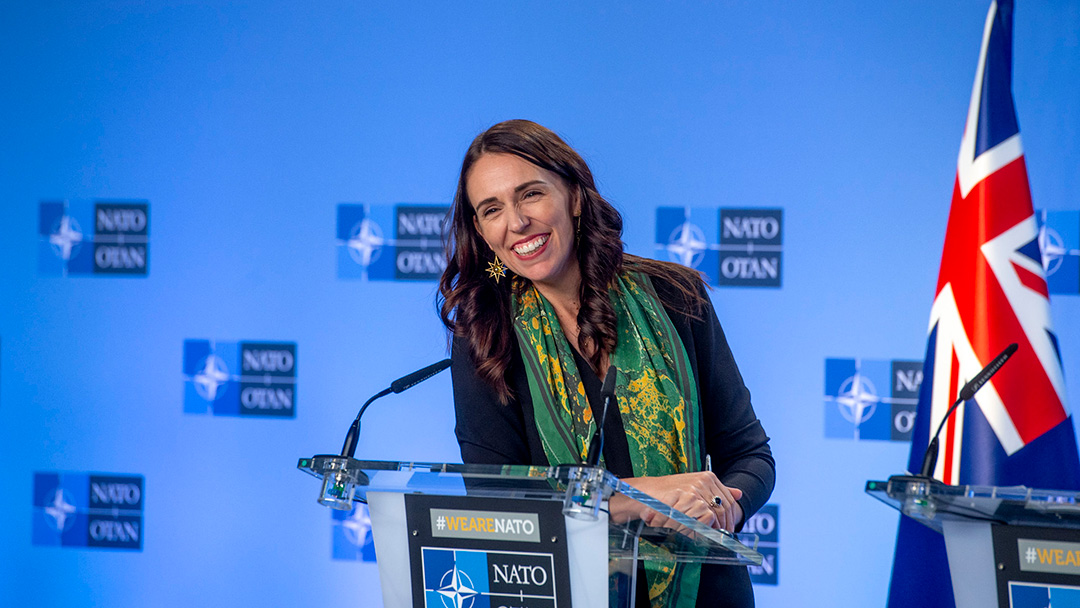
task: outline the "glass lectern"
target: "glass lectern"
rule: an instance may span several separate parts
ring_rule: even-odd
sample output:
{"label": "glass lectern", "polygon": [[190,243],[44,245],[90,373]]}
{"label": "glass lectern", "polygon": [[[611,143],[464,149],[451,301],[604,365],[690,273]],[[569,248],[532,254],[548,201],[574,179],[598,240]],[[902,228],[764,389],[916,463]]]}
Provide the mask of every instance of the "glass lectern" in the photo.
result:
{"label": "glass lectern", "polygon": [[[332,508],[351,509],[355,501],[368,503],[385,608],[413,608],[417,606],[472,605],[465,599],[486,594],[491,605],[592,606],[633,607],[639,561],[760,565],[763,557],[752,547],[757,539],[747,539],[751,547],[727,531],[712,529],[624,483],[602,468],[575,466],[541,467],[362,461],[333,455],[299,459],[298,468],[323,480],[319,501]],[[608,516],[608,502],[618,492],[670,518],[672,527],[656,528],[645,526],[641,521],[615,522]]]}
{"label": "glass lectern", "polygon": [[868,494],[943,535],[957,608],[985,608],[993,606],[1080,606],[1080,492],[1041,490],[1022,486],[1002,487],[967,485],[954,486],[917,476],[895,476],[886,481],[868,481],[865,489]]}

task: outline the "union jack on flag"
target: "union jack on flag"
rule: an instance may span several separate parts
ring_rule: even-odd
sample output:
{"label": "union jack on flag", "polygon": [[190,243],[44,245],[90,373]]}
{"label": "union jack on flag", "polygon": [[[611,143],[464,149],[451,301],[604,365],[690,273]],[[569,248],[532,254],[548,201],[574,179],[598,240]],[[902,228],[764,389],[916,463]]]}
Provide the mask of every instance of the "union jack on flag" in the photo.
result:
{"label": "union jack on flag", "polygon": [[[971,399],[960,406],[941,431],[939,458],[933,476],[947,484],[1014,485],[1063,490],[1080,489],[1080,458],[1067,405],[1060,353],[1051,321],[1049,296],[1011,87],[1013,0],[998,0],[990,5],[961,146],[936,295],[930,314],[928,345],[908,469],[917,473],[931,436],[963,386],[1011,342],[1020,344],[1013,358]],[[954,606],[943,537],[907,518],[901,518],[888,605]]]}

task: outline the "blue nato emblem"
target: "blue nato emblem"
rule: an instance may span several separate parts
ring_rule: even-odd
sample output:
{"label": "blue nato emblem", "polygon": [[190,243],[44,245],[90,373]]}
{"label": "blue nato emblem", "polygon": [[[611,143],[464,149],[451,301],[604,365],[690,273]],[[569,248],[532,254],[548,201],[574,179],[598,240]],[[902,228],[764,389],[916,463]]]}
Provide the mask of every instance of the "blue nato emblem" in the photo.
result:
{"label": "blue nato emblem", "polygon": [[656,217],[655,247],[657,258],[675,262],[702,272],[710,284],[717,284],[718,272],[719,249],[717,229],[717,209],[694,209],[686,207],[658,207]]}
{"label": "blue nato emblem", "polygon": [[46,276],[60,276],[86,274],[91,274],[93,262],[92,235],[86,234],[82,226],[91,226],[92,218],[89,207],[84,205],[70,210],[66,201],[41,201],[39,205],[38,232],[39,236],[38,257],[39,273]]}
{"label": "blue nato emblem", "polygon": [[[740,535],[757,535],[757,550],[763,555],[763,563],[759,566],[748,566],[752,584],[773,586],[778,585],[779,551],[779,507],[775,504],[767,504],[746,521]],[[747,538],[747,543],[752,546],[753,538]]]}
{"label": "blue nato emblem", "polygon": [[910,441],[923,372],[921,361],[828,358],[825,363],[825,437],[870,440]]}
{"label": "blue nato emblem", "polygon": [[43,201],[39,203],[38,232],[39,236],[38,259],[39,273],[44,276],[147,276],[149,256],[149,205],[144,201],[97,201],[93,202]]}
{"label": "blue nato emblem", "polygon": [[1039,225],[1038,240],[1049,293],[1053,294],[1072,295],[1080,294],[1080,211],[1049,211],[1043,210],[1036,213]]}
{"label": "blue nato emblem", "polygon": [[191,414],[211,414],[217,416],[242,416],[284,418],[296,418],[296,344],[285,342],[232,342],[190,339],[183,342],[184,412]]}
{"label": "blue nato emblem", "polygon": [[144,478],[136,475],[36,472],[33,486],[32,544],[38,546],[78,547],[121,549],[142,551],[142,535]]}
{"label": "blue nato emblem", "polygon": [[657,211],[655,246],[657,257],[678,263],[702,271],[710,284],[721,286],[750,287],[780,287],[782,271],[783,209],[731,208],[709,209],[695,209],[680,207],[659,207]]}
{"label": "blue nato emblem", "polygon": [[376,562],[376,557],[369,511],[367,505],[356,503],[351,511],[347,512],[336,509],[332,509],[332,559],[337,560]]}
{"label": "blue nato emblem", "polygon": [[1010,581],[1009,586],[1010,607],[1015,608],[1080,608],[1080,587]]}
{"label": "blue nato emblem", "polygon": [[446,265],[443,243],[444,227],[443,221],[449,209],[448,205],[420,204],[375,205],[343,203],[337,206],[336,238],[338,279],[349,279],[399,281],[434,281],[440,277]]}
{"label": "blue nato emblem", "polygon": [[425,603],[428,608],[490,608],[488,562],[486,551],[476,551],[422,547],[422,561]]}

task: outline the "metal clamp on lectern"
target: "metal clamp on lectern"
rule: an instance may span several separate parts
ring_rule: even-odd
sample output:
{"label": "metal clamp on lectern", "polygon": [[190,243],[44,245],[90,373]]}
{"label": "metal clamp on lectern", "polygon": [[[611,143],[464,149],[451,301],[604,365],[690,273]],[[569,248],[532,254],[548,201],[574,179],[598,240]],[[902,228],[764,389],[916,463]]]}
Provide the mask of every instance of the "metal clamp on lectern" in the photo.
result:
{"label": "metal clamp on lectern", "polygon": [[928,477],[909,475],[896,475],[889,478],[888,483],[887,494],[892,497],[903,497],[903,502],[901,508],[903,514],[916,519],[933,520],[937,512],[936,500],[933,495],[934,484],[943,485],[939,482]]}
{"label": "metal clamp on lectern", "polygon": [[597,467],[568,466],[567,483],[563,507],[563,515],[577,519],[594,521],[598,519],[600,508],[603,502],[611,493],[610,487],[604,482],[605,476],[604,469]]}
{"label": "metal clamp on lectern", "polygon": [[324,505],[335,509],[347,511],[352,510],[358,485],[367,485],[369,481],[367,475],[357,466],[350,467],[350,463],[356,463],[353,459],[335,455],[321,455],[312,457],[309,461],[303,458],[299,464],[300,468],[309,470],[323,478],[323,482],[318,502]]}

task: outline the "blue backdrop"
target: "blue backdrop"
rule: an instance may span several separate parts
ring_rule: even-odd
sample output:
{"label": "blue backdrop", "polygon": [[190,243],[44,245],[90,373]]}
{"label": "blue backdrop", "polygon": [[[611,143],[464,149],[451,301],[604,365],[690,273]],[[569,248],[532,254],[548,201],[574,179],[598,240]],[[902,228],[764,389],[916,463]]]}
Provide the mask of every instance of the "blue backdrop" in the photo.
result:
{"label": "blue backdrop", "polygon": [[[781,209],[783,224],[781,287],[719,287],[711,293],[777,458],[778,577],[756,587],[759,606],[883,606],[898,516],[862,493],[863,483],[904,469],[907,442],[826,436],[835,414],[826,359],[883,362],[922,359],[959,147],[988,3],[976,0],[953,3],[777,2],[713,5],[673,3],[367,3],[53,2],[7,3],[0,9],[0,469],[0,604],[14,606],[298,606],[328,601],[361,606],[381,605],[375,564],[333,558],[335,538],[330,512],[316,503],[317,483],[295,470],[297,457],[336,450],[359,403],[393,379],[445,355],[446,337],[433,309],[434,282],[340,278],[339,203],[366,204],[373,218],[401,203],[447,204],[464,150],[475,133],[500,120],[524,116],[561,132],[589,161],[604,193],[625,215],[627,251],[654,256],[659,207],[690,207],[715,223],[719,209]],[[1014,90],[1035,205],[1055,212],[1080,209],[1080,6],[1062,2],[1021,2],[1016,11]],[[184,342],[295,344],[293,416],[222,416],[185,410]],[[34,490],[54,472],[86,488],[88,475],[141,476],[141,550],[36,544],[45,499]],[[94,201],[141,201],[149,205],[148,270],[144,276],[63,274],[42,218],[42,201],[66,201],[70,213],[83,213],[84,248],[95,235]],[[458,460],[448,374],[371,408],[357,454],[371,459]],[[1052,301],[1068,382],[1080,373],[1080,299],[1056,294]]]}

